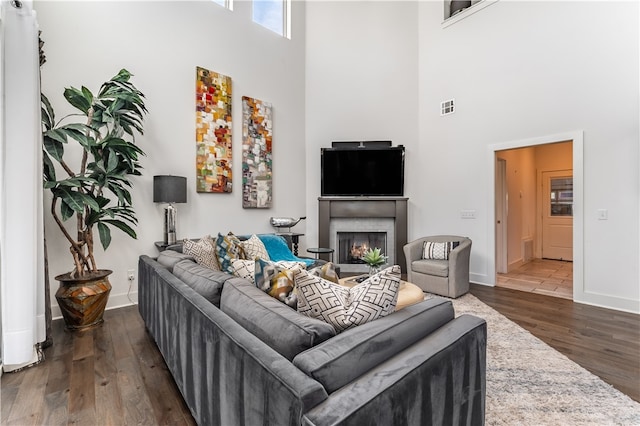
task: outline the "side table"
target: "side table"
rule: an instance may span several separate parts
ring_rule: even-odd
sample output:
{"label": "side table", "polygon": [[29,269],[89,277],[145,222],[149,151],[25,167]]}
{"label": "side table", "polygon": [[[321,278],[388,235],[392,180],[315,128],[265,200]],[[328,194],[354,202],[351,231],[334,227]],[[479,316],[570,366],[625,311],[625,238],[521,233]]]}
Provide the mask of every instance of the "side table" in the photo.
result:
{"label": "side table", "polygon": [[164,251],[169,245],[170,244],[165,244],[164,241],[156,241],[154,244],[158,250],[160,252]]}
{"label": "side table", "polygon": [[284,232],[282,233],[276,233],[276,235],[283,235],[290,236],[291,238],[293,253],[296,256],[298,256],[298,250],[299,238],[300,236],[304,236],[304,233]]}
{"label": "side table", "polygon": [[317,248],[306,248],[307,252],[316,254],[315,255],[315,259],[319,259],[319,255],[324,254],[330,254],[330,261],[333,262],[333,257],[334,249],[330,248],[321,248],[315,247]]}

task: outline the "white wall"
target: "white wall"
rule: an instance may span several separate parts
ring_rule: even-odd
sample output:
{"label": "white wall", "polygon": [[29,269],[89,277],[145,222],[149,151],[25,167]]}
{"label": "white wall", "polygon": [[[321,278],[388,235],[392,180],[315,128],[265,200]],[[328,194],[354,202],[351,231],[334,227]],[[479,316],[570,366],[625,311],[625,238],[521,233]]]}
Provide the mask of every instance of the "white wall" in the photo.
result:
{"label": "white wall", "polygon": [[[584,135],[584,254],[583,287],[579,293],[579,301],[636,312],[640,312],[639,238],[639,207],[638,2],[519,2],[501,0],[443,29],[443,2],[312,2],[307,5],[307,211],[315,217],[319,192],[319,148],[338,138],[387,138],[407,146],[406,194],[409,198],[409,239],[440,232],[467,235],[473,240],[470,275],[475,283],[494,284],[493,168],[488,161],[490,147],[511,142],[567,133]],[[457,113],[444,117],[439,116],[440,101],[456,98]],[[462,209],[476,209],[477,219],[460,219]],[[598,221],[595,212],[603,207],[609,210],[609,221]]]}
{"label": "white wall", "polygon": [[[441,204],[441,210],[425,212],[426,220],[414,228],[422,233],[431,233],[442,227],[458,228],[475,240],[470,270],[475,281],[492,284],[495,278],[490,274],[496,257],[492,251],[493,227],[486,219],[493,206],[488,204],[492,175],[484,159],[489,145],[577,130],[584,131],[584,284],[580,301],[638,312],[640,296],[638,265],[638,142],[639,138],[638,79],[638,4],[634,2],[520,2],[500,1],[446,28],[441,28],[441,5],[435,2],[420,2],[420,139],[425,144],[443,144],[448,150],[421,151],[432,173],[442,175],[455,163],[463,173],[443,188],[430,188],[421,194],[424,206],[433,200]],[[456,97],[458,112],[443,119],[430,111],[438,101]],[[479,219],[462,224],[456,212],[462,204],[479,211]],[[598,221],[595,211],[600,208],[609,209],[609,221]],[[606,249],[613,244],[616,250]]]}
{"label": "white wall", "polygon": [[[314,1],[307,4],[306,134],[307,192],[307,241],[310,246],[318,240],[318,198],[320,194],[320,147],[330,147],[333,140],[392,140],[394,145],[405,145],[406,169],[410,172],[419,169],[417,140],[418,132],[418,67],[418,39],[417,2],[402,2]],[[405,176],[405,193],[420,190],[419,173]]]}
{"label": "white wall", "polygon": [[[148,155],[143,160],[144,176],[134,179],[133,200],[140,223],[137,229],[138,239],[134,241],[119,231],[113,231],[112,245],[106,253],[97,248],[98,267],[115,270],[110,279],[113,287],[109,303],[110,307],[128,303],[126,270],[136,269],[139,254],[158,255],[153,241],[162,240],[163,206],[152,203],[152,176],[158,174],[172,174],[186,176],[188,180],[188,203],[178,205],[178,238],[197,237],[210,233],[233,231],[237,233],[270,232],[274,230],[269,224],[269,216],[305,216],[304,71],[304,2],[294,2],[292,9],[292,39],[288,40],[252,22],[250,2],[234,1],[234,11],[229,11],[209,1],[81,2],[42,1],[35,4],[42,33],[47,61],[42,70],[42,89],[55,106],[58,118],[70,111],[62,97],[63,87],[84,85],[93,90],[124,67],[134,74],[133,81],[146,96],[149,111],[144,124],[145,134],[136,141]],[[233,155],[234,189],[232,194],[199,194],[195,192],[195,81],[196,65],[231,76],[233,87],[234,150]],[[241,96],[251,96],[273,104],[273,164],[274,170],[273,207],[269,209],[243,209],[241,195]],[[47,227],[52,294],[58,285],[52,278],[71,269],[71,256],[61,234],[47,215]],[[132,299],[137,300],[134,286]],[[57,306],[52,297],[55,315]]]}

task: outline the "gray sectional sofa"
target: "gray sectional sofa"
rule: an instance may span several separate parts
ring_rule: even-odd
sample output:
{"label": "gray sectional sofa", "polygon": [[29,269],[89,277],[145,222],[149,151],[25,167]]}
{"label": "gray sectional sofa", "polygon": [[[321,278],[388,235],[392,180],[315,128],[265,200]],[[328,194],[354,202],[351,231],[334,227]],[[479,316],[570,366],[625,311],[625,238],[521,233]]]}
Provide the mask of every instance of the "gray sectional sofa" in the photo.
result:
{"label": "gray sectional sofa", "polygon": [[203,267],[184,254],[169,250],[154,258],[142,254],[139,259],[139,310],[194,418],[201,425],[484,425],[485,400],[486,322],[469,314],[455,318],[451,301],[443,298],[430,299],[339,334],[327,323],[304,316],[260,290],[249,281]]}

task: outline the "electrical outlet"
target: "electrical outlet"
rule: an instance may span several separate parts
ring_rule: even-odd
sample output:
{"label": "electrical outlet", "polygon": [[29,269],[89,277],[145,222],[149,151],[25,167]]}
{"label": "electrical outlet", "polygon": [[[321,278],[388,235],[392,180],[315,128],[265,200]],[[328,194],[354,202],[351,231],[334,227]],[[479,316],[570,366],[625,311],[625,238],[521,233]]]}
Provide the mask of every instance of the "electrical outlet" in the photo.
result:
{"label": "electrical outlet", "polygon": [[131,270],[127,270],[127,279],[130,281],[134,281],[135,279],[135,270],[133,269],[129,269]]}

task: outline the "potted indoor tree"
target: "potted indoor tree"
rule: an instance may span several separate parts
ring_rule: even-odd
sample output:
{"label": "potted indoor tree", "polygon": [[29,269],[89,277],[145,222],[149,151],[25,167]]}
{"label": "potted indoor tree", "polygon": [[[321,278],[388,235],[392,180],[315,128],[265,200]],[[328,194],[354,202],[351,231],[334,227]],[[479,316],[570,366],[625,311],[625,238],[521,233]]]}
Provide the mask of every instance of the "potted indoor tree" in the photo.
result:
{"label": "potted indoor tree", "polygon": [[[47,97],[42,94],[43,156],[43,172],[44,188],[51,191],[52,197],[50,208],[51,215],[69,244],[74,266],[73,271],[55,277],[61,284],[55,294],[67,327],[71,329],[82,329],[101,323],[111,286],[108,280],[111,270],[98,269],[94,256],[94,230],[98,230],[101,245],[106,251],[111,241],[111,228],[117,228],[136,239],[136,234],[133,227],[138,223],[132,205],[130,175],[141,175],[139,157],[145,153],[134,143],[136,132],[142,134],[143,115],[147,112],[143,95],[130,81],[131,74],[123,68],[118,74],[103,84],[96,96],[84,86],[79,89],[72,87],[64,89],[64,98],[80,112],[68,115],[56,122],[54,111]],[[74,168],[65,158],[65,145],[75,143],[82,149],[80,163]],[[63,223],[73,217],[77,220],[75,230],[69,231]]]}

